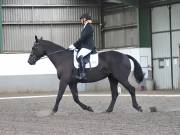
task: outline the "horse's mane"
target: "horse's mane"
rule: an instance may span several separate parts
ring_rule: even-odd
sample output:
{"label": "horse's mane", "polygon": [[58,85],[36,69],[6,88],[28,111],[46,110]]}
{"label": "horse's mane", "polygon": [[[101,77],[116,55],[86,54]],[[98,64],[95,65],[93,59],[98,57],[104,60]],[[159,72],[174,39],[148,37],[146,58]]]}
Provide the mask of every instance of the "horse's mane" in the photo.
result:
{"label": "horse's mane", "polygon": [[48,40],[39,40],[39,42],[48,47],[51,47],[52,49],[52,47],[59,50],[65,50],[65,48],[60,45],[57,44]]}

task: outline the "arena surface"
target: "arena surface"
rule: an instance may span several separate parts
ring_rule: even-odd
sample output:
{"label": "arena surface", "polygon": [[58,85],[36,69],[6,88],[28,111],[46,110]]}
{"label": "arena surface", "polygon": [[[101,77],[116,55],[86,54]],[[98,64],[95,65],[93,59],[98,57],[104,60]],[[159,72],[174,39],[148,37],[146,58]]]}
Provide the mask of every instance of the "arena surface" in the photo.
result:
{"label": "arena surface", "polygon": [[[56,98],[54,95],[48,96],[41,96],[33,97],[35,96],[23,97],[4,97],[0,97],[0,135],[178,135],[180,132],[180,95],[174,94],[173,95],[167,94],[151,95],[147,94],[143,95],[138,95],[137,98],[138,103],[142,106],[143,112],[141,113],[132,108],[131,104],[131,100],[130,96],[126,95],[119,96],[115,105],[114,111],[111,113],[101,113],[106,110],[110,102],[110,94],[86,94],[80,96],[80,100],[84,103],[91,106],[94,110],[94,113],[83,110],[73,101],[72,97],[68,95],[64,96],[60,104],[58,112],[54,116],[48,115],[52,108],[54,104]],[[150,112],[149,107],[156,107],[157,112]]]}

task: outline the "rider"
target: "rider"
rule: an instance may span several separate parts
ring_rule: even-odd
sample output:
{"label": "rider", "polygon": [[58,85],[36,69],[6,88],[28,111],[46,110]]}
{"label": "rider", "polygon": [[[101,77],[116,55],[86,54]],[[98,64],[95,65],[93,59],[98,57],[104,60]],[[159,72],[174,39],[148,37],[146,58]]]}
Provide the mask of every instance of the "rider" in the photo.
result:
{"label": "rider", "polygon": [[78,76],[76,76],[76,78],[81,79],[85,79],[86,75],[85,70],[85,61],[84,63],[83,58],[89,54],[94,50],[95,50],[95,47],[93,37],[93,33],[94,31],[91,23],[92,23],[91,15],[90,17],[89,14],[85,13],[87,14],[83,14],[80,18],[80,20],[83,25],[83,30],[81,31],[81,35],[79,39],[73,44],[72,43],[69,47],[70,50],[78,49],[77,59],[79,63],[80,67],[80,72]]}

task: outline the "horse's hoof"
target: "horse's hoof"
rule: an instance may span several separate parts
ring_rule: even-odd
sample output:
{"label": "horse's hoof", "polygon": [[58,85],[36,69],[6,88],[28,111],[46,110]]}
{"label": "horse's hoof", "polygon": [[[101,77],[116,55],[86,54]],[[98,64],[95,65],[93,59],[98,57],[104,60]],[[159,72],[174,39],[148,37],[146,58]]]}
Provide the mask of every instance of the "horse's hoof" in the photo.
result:
{"label": "horse's hoof", "polygon": [[139,112],[143,112],[142,107],[140,106],[138,106],[137,109]]}
{"label": "horse's hoof", "polygon": [[104,112],[109,113],[110,113],[114,110],[111,109],[108,109]]}
{"label": "horse's hoof", "polygon": [[87,107],[87,110],[91,112],[94,112],[92,108],[90,107],[91,106]]}
{"label": "horse's hoof", "polygon": [[143,112],[142,107],[137,105],[138,106],[133,106],[137,111],[142,112]]}
{"label": "horse's hoof", "polygon": [[56,113],[58,110],[59,109],[55,107],[52,109],[52,113]]}
{"label": "horse's hoof", "polygon": [[56,115],[54,114],[58,111],[54,109],[53,109],[51,113],[51,115]]}
{"label": "horse's hoof", "polygon": [[137,111],[142,112],[144,111],[142,109],[141,106],[139,106],[139,110]]}

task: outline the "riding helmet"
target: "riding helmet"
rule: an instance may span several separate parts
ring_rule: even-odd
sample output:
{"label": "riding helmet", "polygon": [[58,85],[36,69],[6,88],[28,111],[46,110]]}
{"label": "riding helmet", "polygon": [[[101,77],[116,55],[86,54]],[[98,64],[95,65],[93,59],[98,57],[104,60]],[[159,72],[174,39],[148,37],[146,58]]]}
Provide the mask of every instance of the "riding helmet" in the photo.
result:
{"label": "riding helmet", "polygon": [[83,14],[82,14],[80,18],[81,19],[86,18],[84,19],[91,20],[92,20],[91,16],[87,13]]}

